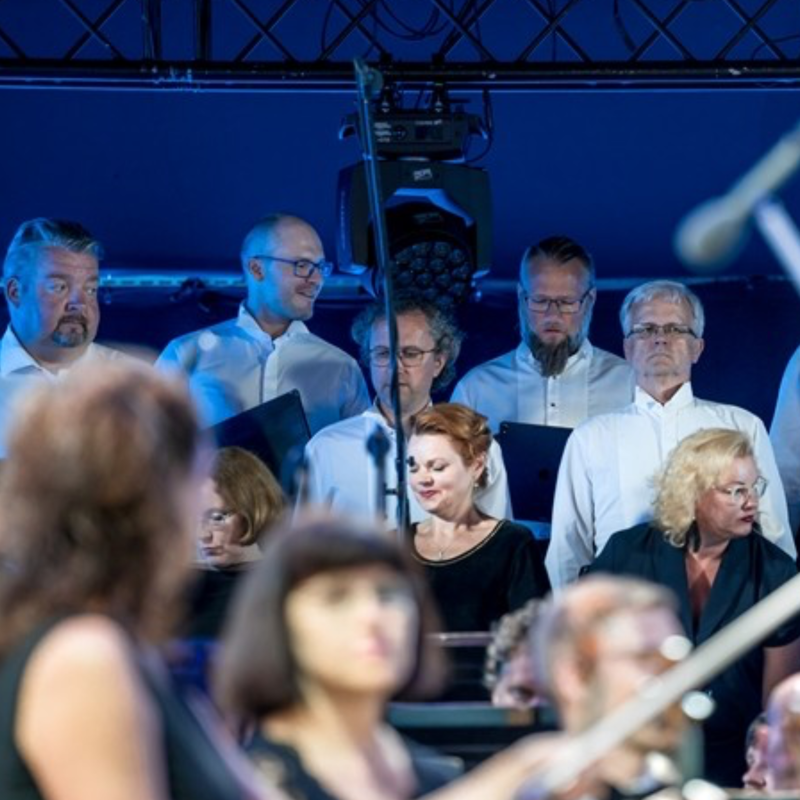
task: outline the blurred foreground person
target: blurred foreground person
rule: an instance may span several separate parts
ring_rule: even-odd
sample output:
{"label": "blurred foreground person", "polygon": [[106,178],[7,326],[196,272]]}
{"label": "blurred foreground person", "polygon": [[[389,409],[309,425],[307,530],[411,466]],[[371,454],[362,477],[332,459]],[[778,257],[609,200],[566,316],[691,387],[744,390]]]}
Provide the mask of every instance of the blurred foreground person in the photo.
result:
{"label": "blurred foreground person", "polygon": [[[567,588],[544,606],[534,626],[533,648],[537,678],[554,703],[566,733],[579,736],[611,711],[637,695],[645,681],[663,672],[674,664],[673,654],[681,651],[683,634],[672,594],[663,588],[640,580],[602,576],[593,576]],[[682,711],[676,706],[644,727],[599,762],[595,767],[594,778],[605,786],[606,791],[594,792],[594,796],[645,796],[674,777],[653,771],[653,753],[670,755],[675,752],[686,729]]]}
{"label": "blurred foreground person", "polygon": [[426,634],[435,627],[423,579],[399,548],[372,528],[360,529],[349,520],[314,519],[272,534],[262,560],[236,599],[221,654],[217,683],[218,697],[224,708],[240,718],[255,718],[257,731],[250,747],[251,756],[266,781],[281,788],[295,800],[402,800],[422,796],[445,800],[511,800],[527,777],[545,765],[555,746],[552,738],[536,736],[519,742],[445,788],[437,790],[447,778],[439,762],[404,739],[384,721],[389,698],[419,698],[439,688],[441,676],[440,650],[432,650]]}
{"label": "blurred foreground person", "polygon": [[485,417],[459,403],[442,403],[422,410],[412,418],[408,448],[409,483],[418,503],[428,517],[412,525],[413,554],[422,564],[448,631],[486,631],[504,614],[518,608],[531,598],[544,596],[550,588],[544,565],[530,529],[506,519],[500,519],[479,507],[477,498],[488,482],[488,465],[493,439]]}
{"label": "blurred foreground person", "polygon": [[0,546],[11,567],[0,574],[0,796],[5,800],[234,800],[260,796],[247,787],[246,764],[206,721],[201,722],[171,690],[165,670],[152,645],[164,637],[178,612],[175,605],[191,566],[198,495],[204,458],[194,412],[185,391],[146,366],[108,362],[100,369],[80,365],[55,386],[47,384],[33,393],[17,417],[2,480]]}
{"label": "blurred foreground person", "polygon": [[767,710],[767,722],[768,726],[766,782],[768,791],[796,791],[800,794],[800,674],[793,674],[776,686],[769,699]]}
{"label": "blurred foreground person", "polygon": [[[753,447],[746,434],[735,430],[712,428],[687,436],[670,455],[658,485],[654,521],[614,534],[590,570],[631,575],[669,586],[678,596],[680,618],[695,646],[704,642],[796,574],[795,561],[761,534],[759,523],[759,501],[767,485],[755,461]],[[800,627],[795,619],[787,623],[710,681],[705,688],[714,700],[716,708],[704,725],[706,778],[722,786],[738,786],[744,770],[745,736],[751,721],[759,712],[772,687],[800,665],[798,642]]]}
{"label": "blurred foreground person", "polygon": [[767,773],[768,769],[768,760],[767,750],[769,738],[769,728],[766,715],[763,711],[753,721],[747,731],[745,757],[747,769],[742,779],[743,787],[749,791],[762,792],[768,789]]}
{"label": "blurred foreground person", "polygon": [[213,638],[219,634],[233,593],[243,575],[260,559],[264,536],[286,510],[286,499],[277,481],[268,467],[253,453],[238,447],[225,447],[216,452],[209,476],[201,486],[201,511],[198,535],[198,574],[192,595],[189,627],[187,633],[189,637]]}
{"label": "blurred foreground person", "polygon": [[535,599],[529,601],[522,607],[503,616],[496,625],[491,643],[487,649],[484,679],[484,683],[491,693],[492,705],[505,708],[526,709],[541,705],[540,687],[536,679],[531,641],[531,629],[541,609],[542,603]]}

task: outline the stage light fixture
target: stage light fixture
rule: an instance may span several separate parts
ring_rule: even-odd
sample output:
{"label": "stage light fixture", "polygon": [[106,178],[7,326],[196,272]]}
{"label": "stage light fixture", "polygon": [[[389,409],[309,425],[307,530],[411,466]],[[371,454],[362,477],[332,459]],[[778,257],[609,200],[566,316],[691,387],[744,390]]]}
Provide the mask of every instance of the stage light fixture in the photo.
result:
{"label": "stage light fixture", "polygon": [[[390,258],[393,266],[396,290],[418,294],[431,301],[458,304],[469,298],[477,279],[488,273],[491,265],[492,213],[489,174],[484,170],[451,160],[463,161],[469,136],[487,133],[479,116],[452,110],[441,85],[432,95],[430,108],[419,110],[401,109],[385,98],[397,98],[396,91],[386,91],[377,107],[374,123],[383,206],[385,210]],[[337,258],[340,271],[361,276],[363,284],[375,295],[381,294],[384,276],[378,274],[365,164],[361,162],[340,171],[337,195]],[[340,135],[350,135],[356,130],[353,117],[346,119]]]}

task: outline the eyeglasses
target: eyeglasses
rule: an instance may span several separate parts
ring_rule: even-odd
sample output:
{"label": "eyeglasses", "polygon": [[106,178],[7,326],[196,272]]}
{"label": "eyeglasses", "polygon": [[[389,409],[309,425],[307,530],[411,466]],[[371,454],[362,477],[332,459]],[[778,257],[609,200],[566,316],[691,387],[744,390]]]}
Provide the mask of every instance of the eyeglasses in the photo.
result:
{"label": "eyeglasses", "polygon": [[546,313],[550,310],[551,306],[555,306],[556,310],[559,314],[574,314],[579,311],[583,303],[593,289],[588,289],[581,297],[576,299],[562,298],[549,298],[534,296],[524,293],[524,299],[529,310],[535,313]]}
{"label": "eyeglasses", "polygon": [[218,528],[225,525],[235,514],[236,512],[232,510],[223,510],[213,509],[201,514],[200,525],[205,528]]}
{"label": "eyeglasses", "polygon": [[625,338],[629,338],[650,339],[657,336],[669,339],[674,339],[687,336],[693,338],[697,338],[697,335],[690,326],[677,324],[671,324],[659,325],[647,323],[634,325],[626,335]]}
{"label": "eyeglasses", "polygon": [[[416,366],[420,364],[426,354],[437,352],[439,348],[435,347],[427,350],[414,347],[405,347],[398,350],[398,358],[405,366]],[[371,349],[369,355],[370,361],[373,365],[381,367],[388,366],[390,359],[390,352],[389,348],[381,347]]]}
{"label": "eyeglasses", "polygon": [[311,278],[317,270],[323,278],[329,277],[333,270],[333,263],[323,259],[316,263],[307,259],[299,259],[295,260],[269,255],[259,254],[261,255],[251,255],[249,258],[275,261],[291,265],[294,276],[302,278]]}
{"label": "eyeglasses", "polygon": [[760,475],[752,486],[738,485],[726,487],[714,487],[715,490],[727,496],[732,504],[739,506],[744,505],[746,501],[752,498],[759,498],[763,496],[768,485],[768,481]]}

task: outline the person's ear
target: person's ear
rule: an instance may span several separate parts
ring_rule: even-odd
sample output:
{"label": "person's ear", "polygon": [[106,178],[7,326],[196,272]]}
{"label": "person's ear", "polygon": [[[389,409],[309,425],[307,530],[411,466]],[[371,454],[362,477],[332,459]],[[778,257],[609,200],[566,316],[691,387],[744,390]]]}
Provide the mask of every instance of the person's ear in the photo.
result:
{"label": "person's ear", "polygon": [[253,277],[253,279],[260,282],[264,279],[264,272],[262,260],[255,258],[248,258],[246,268],[247,272]]}
{"label": "person's ear", "polygon": [[698,362],[701,355],[704,349],[705,344],[703,339],[699,338],[692,340],[691,346],[692,352],[692,363],[695,364]]}
{"label": "person's ear", "polygon": [[18,308],[21,302],[20,291],[21,289],[19,277],[11,277],[6,281],[5,288],[5,293],[8,300],[14,307]]}

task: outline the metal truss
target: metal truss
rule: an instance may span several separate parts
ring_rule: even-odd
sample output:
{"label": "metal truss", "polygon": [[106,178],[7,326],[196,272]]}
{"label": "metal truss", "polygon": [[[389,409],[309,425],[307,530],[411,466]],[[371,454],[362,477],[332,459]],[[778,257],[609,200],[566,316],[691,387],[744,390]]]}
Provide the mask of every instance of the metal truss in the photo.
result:
{"label": "metal truss", "polygon": [[800,81],[800,4],[797,0],[35,0],[0,0],[0,86],[80,86],[90,88],[148,88],[267,91],[308,89],[352,92],[352,60],[356,55],[378,63],[390,79],[411,86],[442,82],[454,88],[536,89],[753,87],[796,87]]}

